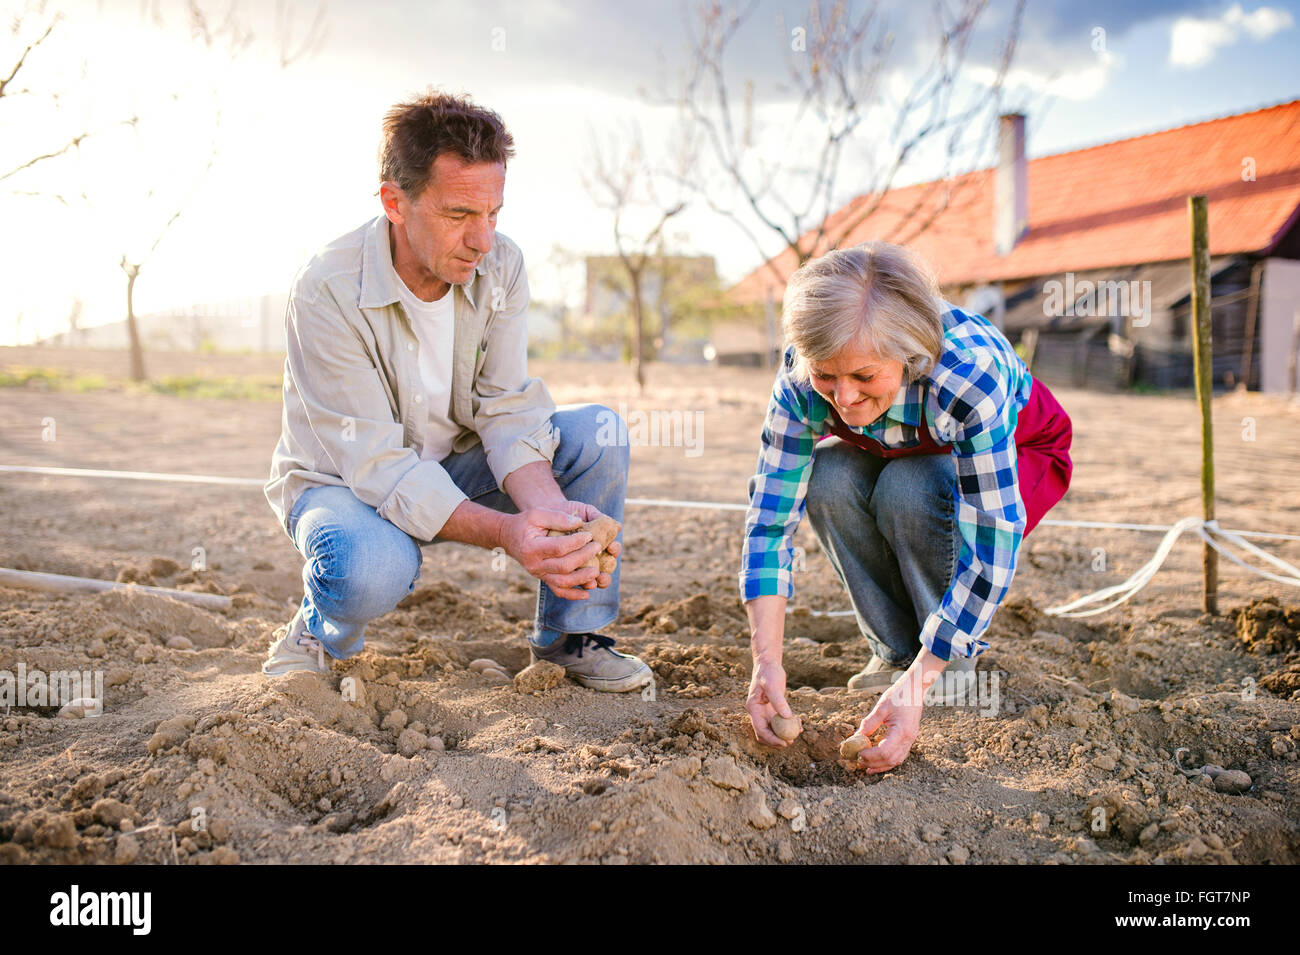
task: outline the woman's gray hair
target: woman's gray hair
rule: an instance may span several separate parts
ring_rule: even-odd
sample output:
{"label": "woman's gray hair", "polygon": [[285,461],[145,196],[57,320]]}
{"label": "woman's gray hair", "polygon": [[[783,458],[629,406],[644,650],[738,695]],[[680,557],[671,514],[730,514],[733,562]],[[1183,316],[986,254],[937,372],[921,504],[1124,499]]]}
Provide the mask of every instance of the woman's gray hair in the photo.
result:
{"label": "woman's gray hair", "polygon": [[853,247],[834,250],[805,263],[791,277],[785,289],[782,318],[785,339],[796,351],[795,375],[805,381],[810,380],[810,363],[831,360],[848,345],[866,346],[883,358],[901,361],[905,383],[927,374],[940,356],[943,336],[942,314],[943,302],[935,278],[927,266],[906,248],[881,241],[870,241]]}

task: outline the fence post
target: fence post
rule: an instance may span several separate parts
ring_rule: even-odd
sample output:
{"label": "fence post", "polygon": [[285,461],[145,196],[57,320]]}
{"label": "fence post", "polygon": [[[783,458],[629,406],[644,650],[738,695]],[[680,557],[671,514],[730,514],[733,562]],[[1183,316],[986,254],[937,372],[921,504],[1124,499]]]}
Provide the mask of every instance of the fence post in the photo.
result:
{"label": "fence post", "polygon": [[[1194,363],[1197,397],[1200,409],[1202,445],[1201,488],[1203,519],[1208,522],[1215,519],[1215,490],[1211,401],[1213,381],[1208,224],[1206,195],[1188,196],[1192,252],[1191,263],[1193,283],[1192,288],[1191,311],[1195,331],[1194,344]],[[1217,553],[1208,542],[1203,542],[1203,611],[1217,616],[1217,596],[1218,568]]]}

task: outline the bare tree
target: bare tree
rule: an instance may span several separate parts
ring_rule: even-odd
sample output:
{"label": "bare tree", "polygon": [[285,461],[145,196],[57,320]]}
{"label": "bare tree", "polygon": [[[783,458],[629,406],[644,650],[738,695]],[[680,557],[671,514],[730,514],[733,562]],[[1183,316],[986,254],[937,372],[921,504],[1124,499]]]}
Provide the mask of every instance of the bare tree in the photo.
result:
{"label": "bare tree", "polygon": [[[964,180],[954,178],[951,166],[969,152],[968,133],[984,134],[976,152],[992,148],[1003,80],[1013,56],[1025,0],[1016,1],[995,77],[971,103],[959,104],[958,87],[974,32],[988,0],[958,0],[954,13],[943,0],[933,0],[932,16],[936,42],[933,59],[896,102],[884,82],[895,42],[879,0],[857,15],[846,0],[811,0],[805,24],[780,30],[787,49],[789,84],[777,90],[790,102],[789,119],[769,137],[754,116],[755,83],[747,79],[738,102],[724,64],[729,47],[757,4],[729,11],[717,0],[700,7],[690,43],[690,58],[677,96],[658,95],[657,99],[677,102],[685,121],[706,141],[720,188],[695,169],[682,181],[716,213],[730,220],[753,244],[778,288],[789,278],[765,250],[763,236],[775,236],[797,265],[838,246],[879,210],[900,171],[930,140],[941,146],[944,172],[903,211],[885,238],[904,244],[924,232],[951,203]],[[854,167],[854,193],[860,198],[842,212],[841,164],[872,110],[891,116],[882,162],[868,156],[865,170]],[[773,332],[769,297],[769,340]]]}
{"label": "bare tree", "polygon": [[[134,258],[123,252],[119,263],[126,277],[126,320],[130,345],[130,377],[137,382],[147,377],[134,303],[135,286],[142,269],[199,190],[216,162],[220,149],[221,103],[220,90],[213,87],[213,132],[206,159],[191,189],[175,206],[144,253]],[[234,0],[218,12],[220,19],[214,19],[197,0],[187,0],[191,37],[208,49],[224,44],[226,55],[233,62],[252,46],[256,38],[250,27],[238,15]],[[292,32],[293,9],[282,1],[277,8],[277,30],[276,41],[281,69],[318,51],[325,38],[324,16],[325,8],[323,3],[318,7],[317,16],[302,41],[295,41]],[[154,13],[155,23],[161,20],[156,7]]]}
{"label": "bare tree", "polygon": [[[660,168],[645,151],[639,127],[633,126],[625,136],[611,132],[608,144],[602,145],[593,133],[589,163],[590,173],[583,176],[584,184],[594,203],[611,213],[616,254],[627,276],[632,311],[633,339],[632,355],[638,389],[643,394],[645,385],[646,335],[643,284],[647,269],[654,258],[663,255],[663,232],[669,221],[684,210],[685,202],[680,197],[664,200],[659,197],[662,187]],[[692,161],[689,143],[685,148],[672,151],[677,161],[674,177],[678,182]]]}
{"label": "bare tree", "polygon": [[[25,10],[13,16],[10,25],[10,35],[16,38],[25,35],[31,37],[24,43],[21,39],[22,50],[14,55],[12,68],[0,80],[0,100],[11,99],[20,96],[48,96],[52,102],[52,108],[57,112],[61,91],[39,92],[24,84],[25,68],[52,48],[50,39],[64,19],[63,13],[45,14],[45,3],[41,2],[34,10]],[[0,182],[4,182],[60,156],[77,151],[86,140],[119,126],[134,126],[138,118],[131,116],[94,129],[82,129],[60,144],[44,147],[15,166],[0,172]],[[58,192],[12,189],[12,195],[50,196],[66,205],[68,200]],[[34,16],[41,22],[33,29],[30,24]],[[86,65],[82,63],[82,75],[84,79]]]}
{"label": "bare tree", "polygon": [[[126,322],[130,347],[130,378],[139,381],[146,378],[143,348],[133,301],[141,272],[204,183],[219,156],[221,136],[222,82],[212,83],[212,119],[210,143],[197,160],[190,188],[162,212],[161,225],[149,235],[143,252],[123,252],[118,263],[126,278]],[[206,51],[218,51],[231,65],[254,46],[256,36],[250,24],[240,15],[238,0],[225,0],[212,6],[198,0],[182,0],[180,6],[187,22],[190,39]],[[59,147],[45,149],[0,175],[1,182],[70,152],[81,158],[81,145],[89,138],[121,125],[133,128],[140,153],[138,161],[142,168],[171,170],[190,160],[179,155],[148,153],[139,145],[142,124],[162,126],[162,117],[133,115],[98,129],[79,132]],[[287,0],[277,0],[274,51],[282,70],[319,52],[327,34],[325,2],[321,1],[302,35],[294,27],[295,7]],[[46,18],[42,2],[34,10],[45,29],[28,30],[31,35],[6,76],[0,79],[0,98],[35,93],[31,88],[14,86],[24,69],[38,56],[51,49],[51,42],[64,18],[60,12]],[[161,29],[168,25],[160,0],[147,0],[141,4],[141,19]],[[132,221],[148,220],[147,202],[155,198],[157,186],[151,182],[131,213]],[[42,188],[18,194],[52,197],[66,204],[67,199],[48,176]],[[34,15],[29,12],[14,18],[10,30],[15,37],[23,33]],[[60,93],[50,93],[56,114],[60,104]],[[200,104],[183,103],[192,114],[201,110]],[[81,63],[81,80],[86,81],[88,63]],[[83,189],[81,198],[93,206]],[[174,92],[172,100],[181,101],[181,94]],[[183,144],[169,140],[169,146]]]}

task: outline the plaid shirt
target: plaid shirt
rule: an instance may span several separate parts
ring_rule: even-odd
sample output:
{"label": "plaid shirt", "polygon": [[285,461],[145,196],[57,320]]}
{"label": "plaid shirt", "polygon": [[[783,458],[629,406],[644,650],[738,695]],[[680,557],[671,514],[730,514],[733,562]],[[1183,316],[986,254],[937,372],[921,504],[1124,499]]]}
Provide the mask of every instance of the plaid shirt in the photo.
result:
{"label": "plaid shirt", "polygon": [[[1018,485],[1014,436],[1018,414],[1028,399],[1032,382],[1029,371],[1005,337],[985,318],[944,303],[941,358],[927,375],[903,386],[886,412],[866,427],[850,427],[890,448],[916,447],[923,417],[936,441],[952,445],[957,477],[954,494],[961,545],[955,576],[937,608],[929,615],[920,633],[921,644],[942,660],[979,654],[990,645],[980,638],[1004,597],[1015,572],[1026,516]],[[808,384],[792,377],[795,354],[792,346],[776,379],[763,430],[756,473],[749,482],[750,504],[746,519],[740,587],[745,602],[766,594],[792,597],[793,536],[802,518],[817,440],[829,434],[827,401]]]}

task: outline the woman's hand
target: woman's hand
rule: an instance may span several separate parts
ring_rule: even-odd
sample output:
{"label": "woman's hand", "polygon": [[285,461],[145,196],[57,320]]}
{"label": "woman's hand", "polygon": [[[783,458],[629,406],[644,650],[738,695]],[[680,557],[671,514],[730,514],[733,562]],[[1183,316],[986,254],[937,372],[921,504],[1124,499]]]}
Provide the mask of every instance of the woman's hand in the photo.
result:
{"label": "woman's hand", "polygon": [[745,605],[751,628],[751,647],[753,658],[751,682],[746,704],[756,738],[765,745],[783,748],[789,743],[775,735],[771,728],[771,719],[776,714],[790,719],[793,715],[785,698],[786,674],[781,664],[785,621],[786,598],[778,595],[765,595],[751,599]]}
{"label": "woman's hand", "polygon": [[900,765],[907,757],[919,731],[926,692],[947,664],[924,648],[901,678],[886,690],[868,715],[861,722],[857,734],[867,738],[883,725],[888,729],[883,741],[860,751],[856,767],[866,769],[869,774],[883,773]]}
{"label": "woman's hand", "polygon": [[790,744],[776,735],[771,728],[771,719],[775,714],[788,718],[794,716],[785,698],[786,674],[779,660],[769,658],[755,659],[746,705],[756,737],[763,744],[776,747],[784,747]]}

